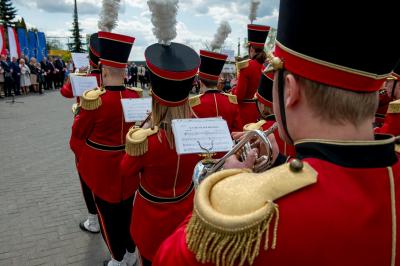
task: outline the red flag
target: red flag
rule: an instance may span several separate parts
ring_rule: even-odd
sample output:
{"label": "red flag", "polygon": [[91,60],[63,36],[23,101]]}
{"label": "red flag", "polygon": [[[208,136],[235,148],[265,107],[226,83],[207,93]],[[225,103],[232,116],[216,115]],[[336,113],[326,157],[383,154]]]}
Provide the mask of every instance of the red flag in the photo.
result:
{"label": "red flag", "polygon": [[0,54],[3,55],[7,55],[6,45],[5,40],[4,28],[1,24],[0,26]]}

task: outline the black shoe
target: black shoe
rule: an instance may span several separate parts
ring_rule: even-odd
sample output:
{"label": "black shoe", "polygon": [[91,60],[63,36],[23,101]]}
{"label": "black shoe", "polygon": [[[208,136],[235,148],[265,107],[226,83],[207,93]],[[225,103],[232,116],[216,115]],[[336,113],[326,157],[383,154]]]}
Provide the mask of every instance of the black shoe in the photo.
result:
{"label": "black shoe", "polygon": [[92,234],[97,234],[101,231],[96,232],[88,230],[84,225],[84,223],[85,221],[82,222],[81,223],[80,221],[79,226],[82,231],[88,232]]}

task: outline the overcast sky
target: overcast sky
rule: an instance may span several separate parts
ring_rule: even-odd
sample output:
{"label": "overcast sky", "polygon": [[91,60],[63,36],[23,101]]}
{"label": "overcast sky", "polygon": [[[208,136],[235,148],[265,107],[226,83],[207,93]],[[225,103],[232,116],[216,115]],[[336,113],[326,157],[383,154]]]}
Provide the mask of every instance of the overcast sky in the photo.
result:
{"label": "overcast sky", "polygon": [[[178,35],[175,41],[187,44],[197,50],[204,48],[204,42],[211,42],[221,20],[227,20],[231,24],[232,32],[226,43],[226,48],[237,50],[238,37],[242,40],[247,34],[247,27],[250,4],[250,0],[179,0],[178,23],[177,27]],[[69,29],[71,28],[73,8],[73,0],[14,0],[19,16],[23,16],[28,27],[35,27],[45,32],[47,36],[58,36],[65,37],[70,35]],[[119,16],[118,26],[113,32],[129,35],[136,38],[130,57],[131,60],[143,60],[145,48],[156,41],[152,33],[152,26],[146,0],[120,0],[123,2]],[[79,22],[84,34],[92,33],[98,31],[97,23],[101,5],[101,0],[78,0]],[[258,10],[258,18],[254,23],[276,27],[277,21],[279,0],[261,0],[261,4]]]}

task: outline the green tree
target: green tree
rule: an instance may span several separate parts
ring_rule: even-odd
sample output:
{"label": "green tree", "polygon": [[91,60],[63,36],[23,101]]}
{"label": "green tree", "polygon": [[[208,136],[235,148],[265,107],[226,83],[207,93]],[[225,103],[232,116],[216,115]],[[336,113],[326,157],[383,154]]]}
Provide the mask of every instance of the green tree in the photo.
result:
{"label": "green tree", "polygon": [[21,19],[16,22],[15,26],[18,28],[23,28],[23,29],[27,30],[27,28],[24,18],[22,17]]}
{"label": "green tree", "polygon": [[69,44],[70,48],[69,46],[71,52],[84,52],[83,45],[81,38],[82,38],[81,33],[82,30],[79,27],[78,15],[77,4],[76,0],[74,0],[74,12],[73,17],[72,30],[71,28],[73,42]]}
{"label": "green tree", "polygon": [[5,25],[12,25],[16,24],[12,21],[14,20],[17,13],[17,11],[13,5],[12,1],[10,0],[0,0],[0,22]]}

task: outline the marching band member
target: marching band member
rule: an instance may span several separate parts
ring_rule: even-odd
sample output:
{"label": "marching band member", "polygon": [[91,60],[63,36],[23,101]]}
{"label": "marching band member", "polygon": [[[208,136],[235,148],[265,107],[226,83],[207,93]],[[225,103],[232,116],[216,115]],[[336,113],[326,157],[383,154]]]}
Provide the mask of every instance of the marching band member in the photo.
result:
{"label": "marching band member", "polygon": [[[279,131],[286,141],[295,144],[297,158],[288,163],[259,174],[251,173],[245,169],[227,169],[206,178],[196,192],[193,213],[179,229],[162,244],[154,260],[154,265],[222,265],[399,265],[400,241],[399,233],[400,163],[395,152],[395,139],[387,135],[374,135],[372,124],[377,105],[378,91],[400,57],[400,40],[392,34],[397,29],[393,19],[397,11],[393,9],[388,1],[363,5],[363,12],[359,12],[359,4],[346,2],[346,8],[336,1],[313,2],[302,0],[288,0],[280,3],[277,41],[270,68],[274,71],[273,106],[279,126]],[[379,32],[386,39],[370,39],[371,32]],[[380,51],[380,55],[372,58],[368,56],[372,47]],[[340,28],[341,39],[333,33]],[[375,18],[374,23],[370,22],[371,16]],[[355,21],[354,13],[359,15]]]}
{"label": "marching band member", "polygon": [[[100,226],[98,220],[96,207],[94,201],[92,192],[88,186],[85,177],[81,175],[78,170],[80,182],[84,200],[88,211],[88,215],[87,219],[79,224],[80,228],[85,231],[92,233],[100,233]],[[100,73],[98,64],[99,60],[99,55],[98,34],[96,33],[91,35],[89,43],[89,48],[90,76],[96,76],[99,85],[100,83]],[[81,139],[76,138],[71,134],[70,140],[69,144],[71,149],[75,155],[75,160],[76,166],[78,169],[78,164],[77,155],[80,151],[85,145],[85,141]],[[64,97],[69,98],[74,98],[71,83],[68,79],[60,90],[60,92]],[[77,103],[73,104],[72,110],[75,116],[75,120],[79,112],[79,97],[77,97]]]}
{"label": "marching band member", "polygon": [[135,252],[135,246],[129,234],[130,219],[134,194],[133,179],[124,179],[119,172],[119,165],[124,155],[125,145],[125,135],[133,124],[125,122],[122,108],[121,99],[130,98],[139,98],[139,92],[125,88],[123,84],[126,64],[134,41],[133,37],[107,32],[98,32],[99,43],[100,61],[102,72],[103,87],[85,92],[81,99],[81,110],[75,120],[72,130],[72,136],[87,143],[78,153],[78,168],[93,193],[94,198],[101,226],[102,235],[113,259],[105,263],[109,266],[118,265],[129,260],[131,266],[136,262]]}
{"label": "marching band member", "polygon": [[236,65],[238,70],[237,85],[233,89],[233,94],[236,95],[239,104],[240,112],[243,124],[246,124],[256,122],[258,118],[258,113],[254,98],[254,96],[259,86],[260,79],[261,75],[262,67],[267,58],[264,49],[265,42],[271,27],[267,26],[248,24],[248,46],[250,59],[245,61],[240,62]]}
{"label": "marching band member", "polygon": [[145,53],[146,61],[150,71],[150,79],[152,87],[152,117],[149,129],[131,129],[127,136],[126,154],[121,165],[121,173],[125,179],[135,180],[134,190],[138,189],[134,203],[131,227],[131,235],[137,245],[145,265],[152,261],[153,257],[162,241],[166,239],[186,217],[192,208],[193,204],[193,192],[192,173],[195,165],[199,159],[198,155],[178,155],[175,149],[171,123],[173,119],[182,119],[192,117],[188,100],[189,92],[199,64],[199,59],[195,51],[190,48],[178,43],[172,43],[168,46],[155,44],[147,48]]}
{"label": "marching band member", "polygon": [[[194,167],[199,159],[198,155],[180,155],[176,153],[172,128],[172,119],[192,118],[192,114],[188,101],[189,93],[200,64],[200,58],[194,50],[184,45],[170,41],[175,37],[176,30],[170,20],[175,20],[177,9],[177,1],[161,1],[150,0],[148,4],[152,13],[152,21],[155,27],[154,31],[159,42],[148,47],[145,52],[146,63],[148,67],[150,76],[152,103],[152,115],[149,128],[132,128],[127,135],[126,153],[121,164],[121,172],[124,179],[131,180],[134,184],[131,188],[137,191],[134,203],[130,231],[133,239],[137,246],[142,258],[143,265],[151,265],[154,256],[162,242],[173,232],[190,212],[193,206],[194,185],[192,181],[192,175]],[[171,12],[168,16],[165,12]],[[167,16],[168,21],[163,20]],[[160,20],[161,25],[157,24]]]}
{"label": "marching band member", "polygon": [[220,117],[227,121],[228,127],[231,132],[236,131],[242,131],[242,124],[236,97],[235,95],[228,94],[217,88],[218,81],[224,65],[227,59],[227,55],[217,53],[203,50],[200,50],[201,63],[199,72],[200,84],[202,94],[192,97],[189,101],[195,116],[199,118]]}

